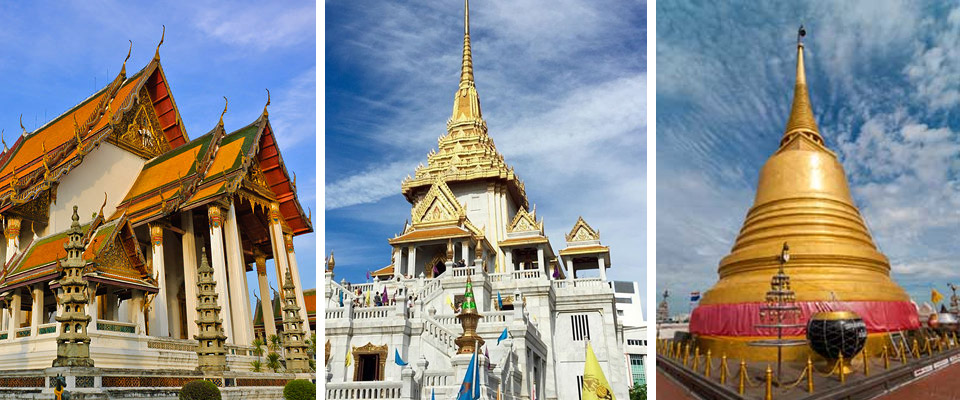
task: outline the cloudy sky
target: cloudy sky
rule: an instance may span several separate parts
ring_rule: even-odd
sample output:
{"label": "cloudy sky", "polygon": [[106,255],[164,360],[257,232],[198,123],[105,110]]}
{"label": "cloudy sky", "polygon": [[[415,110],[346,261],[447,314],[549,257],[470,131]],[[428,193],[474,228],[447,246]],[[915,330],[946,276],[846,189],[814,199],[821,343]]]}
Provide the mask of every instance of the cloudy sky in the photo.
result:
{"label": "cloudy sky", "polygon": [[[189,137],[196,138],[215,127],[223,107],[223,95],[229,99],[229,109],[223,120],[228,131],[240,128],[258,118],[266,99],[265,87],[272,91],[270,116],[287,168],[296,173],[300,202],[316,214],[316,73],[315,6],[310,2],[232,2],[228,4],[198,1],[132,3],[116,1],[66,1],[53,6],[20,2],[0,2],[0,15],[6,16],[0,27],[0,122],[7,144],[12,144],[21,131],[18,120],[21,113],[27,130],[31,131],[82,101],[114,78],[119,71],[131,39],[134,47],[127,69],[129,75],[143,68],[152,58],[164,23],[166,27],[165,41],[161,49],[161,60]],[[315,267],[316,235],[308,233],[295,239],[301,278],[305,287],[315,287]],[[248,281],[255,290],[255,273],[251,272]],[[267,274],[275,288],[274,274]]]}
{"label": "cloudy sky", "polygon": [[838,153],[847,173],[853,194],[880,249],[890,258],[895,279],[919,302],[929,301],[930,288],[948,294],[946,282],[960,282],[960,251],[955,244],[960,229],[960,112],[960,7],[942,2],[935,4],[892,1],[829,2],[828,1],[724,4],[659,1],[657,6],[658,198],[657,241],[658,293],[668,287],[674,294],[670,308],[683,313],[689,310],[687,294],[692,290],[707,290],[716,280],[718,261],[729,252],[752,200],[760,167],[776,149],[789,113],[794,83],[796,30],[802,22],[806,27],[806,73],[815,114],[827,146]]}
{"label": "cloudy sky", "polygon": [[[507,2],[473,2],[471,9],[471,35],[476,81],[489,131],[500,152],[525,182],[531,205],[535,204],[555,250],[564,248],[564,237],[581,214],[601,235],[603,243],[611,246],[613,278],[645,282],[645,51],[645,5],[620,1],[528,0]],[[336,251],[337,277],[362,282],[366,272],[391,264],[388,238],[401,231],[411,207],[400,194],[400,183],[437,145],[436,138],[444,135],[459,77],[463,35],[463,2],[427,0],[363,2],[332,0],[326,2],[326,182],[326,248]]]}

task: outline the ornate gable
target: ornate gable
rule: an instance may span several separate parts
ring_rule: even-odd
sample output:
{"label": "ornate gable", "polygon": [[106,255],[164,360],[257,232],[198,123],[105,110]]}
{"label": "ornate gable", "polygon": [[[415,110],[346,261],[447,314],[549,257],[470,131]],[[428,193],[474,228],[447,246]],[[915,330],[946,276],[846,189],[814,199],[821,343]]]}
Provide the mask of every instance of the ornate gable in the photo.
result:
{"label": "ornate gable", "polygon": [[543,236],[543,223],[541,219],[540,223],[536,221],[535,208],[529,213],[524,209],[520,208],[507,230],[507,232],[524,232],[537,231]]}
{"label": "ornate gable", "polygon": [[146,159],[150,159],[169,151],[171,147],[164,134],[146,87],[141,86],[137,94],[133,99],[132,106],[125,111],[115,126],[113,133],[107,141]]}
{"label": "ornate gable", "polygon": [[436,180],[424,197],[420,199],[412,210],[412,225],[417,226],[432,225],[457,224],[466,218],[464,209],[459,203],[455,196],[446,184],[441,180]]}
{"label": "ornate gable", "polygon": [[579,217],[578,220],[570,232],[566,236],[566,241],[570,242],[589,241],[594,240],[599,241],[600,239],[599,231],[595,230],[586,223],[582,217]]}

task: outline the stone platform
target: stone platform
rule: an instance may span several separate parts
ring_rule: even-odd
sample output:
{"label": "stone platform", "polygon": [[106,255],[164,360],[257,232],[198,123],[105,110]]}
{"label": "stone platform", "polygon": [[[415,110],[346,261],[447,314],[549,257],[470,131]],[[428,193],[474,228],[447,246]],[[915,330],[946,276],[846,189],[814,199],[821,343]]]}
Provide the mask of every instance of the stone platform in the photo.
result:
{"label": "stone platform", "polygon": [[62,374],[66,381],[66,391],[70,393],[72,400],[126,399],[152,399],[177,400],[181,387],[188,382],[200,379],[211,381],[220,389],[224,399],[241,399],[266,400],[281,399],[284,385],[294,379],[314,380],[314,374],[232,372],[228,371],[215,374],[203,373],[192,370],[148,370],[93,368],[49,368],[40,370],[13,370],[3,371],[0,375],[0,400],[15,399],[53,399],[53,378]]}

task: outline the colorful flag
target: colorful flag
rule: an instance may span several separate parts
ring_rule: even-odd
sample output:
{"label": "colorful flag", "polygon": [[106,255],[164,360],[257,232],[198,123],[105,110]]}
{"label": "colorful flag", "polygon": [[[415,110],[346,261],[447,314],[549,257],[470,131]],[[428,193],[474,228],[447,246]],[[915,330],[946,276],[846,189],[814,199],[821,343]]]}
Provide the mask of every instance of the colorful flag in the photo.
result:
{"label": "colorful flag", "polygon": [[366,280],[368,280],[368,282],[371,278],[371,272],[368,270],[366,273]]}
{"label": "colorful flag", "polygon": [[384,304],[384,305],[388,305],[388,299],[389,301],[388,292],[386,287],[385,285],[383,289],[382,300]]}
{"label": "colorful flag", "polygon": [[352,359],[352,350],[348,349],[348,352],[346,353],[345,360],[345,366],[348,367],[351,365]]}
{"label": "colorful flag", "polygon": [[431,391],[431,400],[436,400],[435,395],[435,389],[432,388]]}
{"label": "colorful flag", "polygon": [[[474,390],[472,400],[476,400],[480,399],[480,385],[481,387],[480,378],[480,363],[481,361],[478,357],[477,361],[477,365],[475,369]],[[474,356],[476,359],[476,355],[478,350],[475,346],[475,351]]]}
{"label": "colorful flag", "polygon": [[935,305],[943,300],[943,295],[939,293],[936,289],[932,289],[931,292],[931,300]]}
{"label": "colorful flag", "polygon": [[582,388],[581,399],[586,400],[593,400],[608,399],[615,400],[615,397],[610,386],[603,373],[589,340],[586,346],[586,357]]}
{"label": "colorful flag", "polygon": [[447,296],[445,300],[446,302],[451,308],[454,312],[456,312],[456,308],[453,303],[452,297],[451,296]]}
{"label": "colorful flag", "polygon": [[553,269],[553,273],[552,276],[554,279],[558,279],[560,275],[559,274],[559,268],[555,266]]}
{"label": "colorful flag", "polygon": [[476,361],[476,353],[474,353],[467,370],[462,383],[458,392],[457,400],[474,400],[474,387],[476,383],[475,377],[476,377],[475,369]]}
{"label": "colorful flag", "polygon": [[501,334],[498,338],[497,343],[499,345],[501,341],[507,339],[508,335],[507,328],[504,328],[503,332]]}
{"label": "colorful flag", "polygon": [[409,364],[403,360],[400,355],[398,349],[395,349],[395,363],[399,366],[405,366]]}
{"label": "colorful flag", "polygon": [[695,291],[690,293],[690,301],[692,302],[696,302],[700,300],[701,295],[699,291]]}
{"label": "colorful flag", "polygon": [[339,292],[339,306],[342,307],[343,307],[343,292],[341,289]]}
{"label": "colorful flag", "polygon": [[498,311],[503,309],[503,302],[500,291],[498,291],[497,294]]}

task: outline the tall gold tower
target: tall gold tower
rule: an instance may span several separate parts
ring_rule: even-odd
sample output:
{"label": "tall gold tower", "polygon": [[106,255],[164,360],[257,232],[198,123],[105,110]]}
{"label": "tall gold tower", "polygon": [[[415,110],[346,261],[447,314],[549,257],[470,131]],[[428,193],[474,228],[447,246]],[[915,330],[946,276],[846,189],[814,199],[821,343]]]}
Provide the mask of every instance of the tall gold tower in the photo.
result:
{"label": "tall gold tower", "polygon": [[[793,281],[797,304],[801,309],[800,322],[806,322],[810,315],[818,311],[834,310],[854,311],[863,318],[869,333],[868,348],[880,346],[876,339],[884,332],[919,328],[918,316],[905,291],[891,279],[889,261],[877,248],[858,209],[852,200],[844,171],[835,153],[826,147],[812,112],[804,68],[804,45],[798,36],[796,80],[792,109],[780,145],[761,170],[754,202],[747,215],[731,252],[720,261],[719,281],[706,293],[691,317],[690,330],[698,338],[702,352],[709,348],[716,354],[753,359],[776,358],[776,351],[746,346],[749,341],[770,338],[771,333],[757,328],[760,323],[759,308],[763,303],[770,280],[779,267],[778,258],[784,243],[789,242],[792,257],[785,266]],[[785,353],[785,358],[806,357],[808,347],[799,347]],[[803,337],[804,327],[785,331],[786,336]]]}

